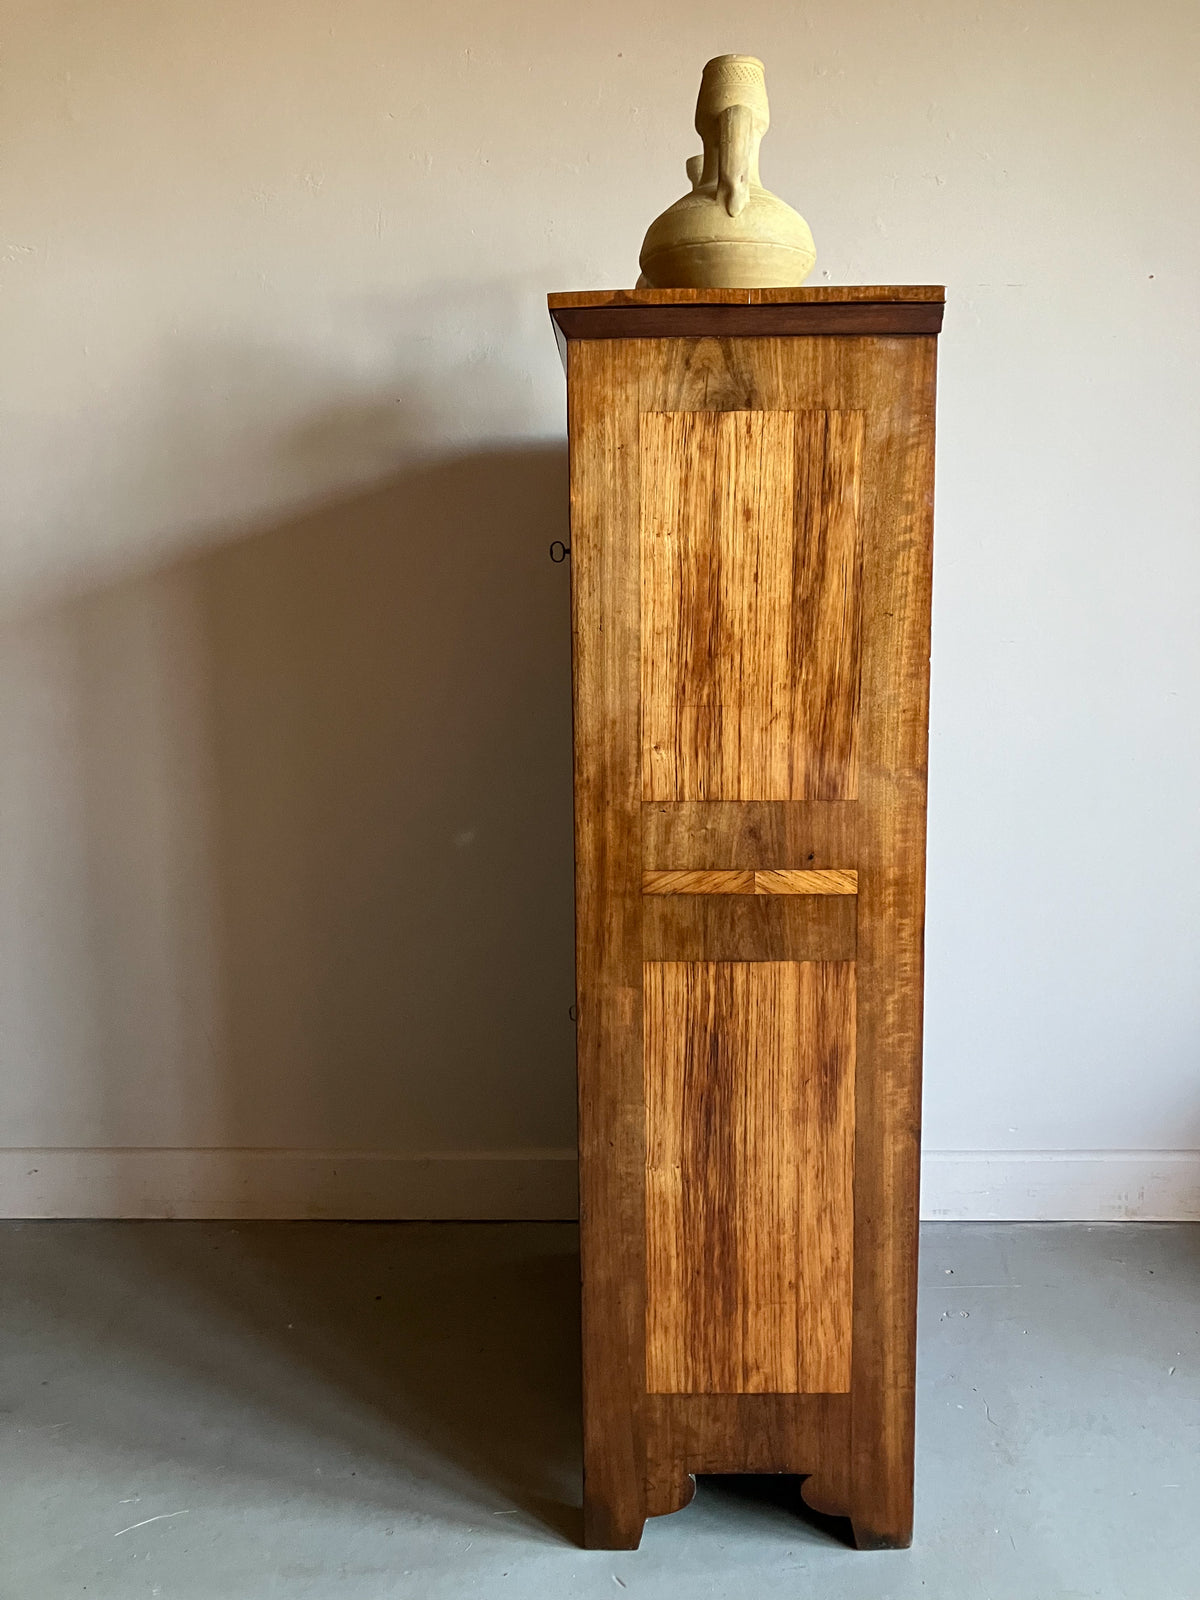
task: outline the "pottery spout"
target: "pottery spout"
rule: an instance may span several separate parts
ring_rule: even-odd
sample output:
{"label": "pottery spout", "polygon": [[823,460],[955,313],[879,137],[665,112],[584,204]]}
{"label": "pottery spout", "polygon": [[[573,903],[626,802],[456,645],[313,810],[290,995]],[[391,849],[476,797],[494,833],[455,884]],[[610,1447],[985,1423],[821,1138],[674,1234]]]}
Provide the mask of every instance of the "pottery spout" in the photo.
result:
{"label": "pottery spout", "polygon": [[754,148],[761,138],[756,129],[753,111],[747,104],[736,104],[725,107],[718,118],[718,172],[717,193],[729,216],[736,217],[743,211],[748,201]]}

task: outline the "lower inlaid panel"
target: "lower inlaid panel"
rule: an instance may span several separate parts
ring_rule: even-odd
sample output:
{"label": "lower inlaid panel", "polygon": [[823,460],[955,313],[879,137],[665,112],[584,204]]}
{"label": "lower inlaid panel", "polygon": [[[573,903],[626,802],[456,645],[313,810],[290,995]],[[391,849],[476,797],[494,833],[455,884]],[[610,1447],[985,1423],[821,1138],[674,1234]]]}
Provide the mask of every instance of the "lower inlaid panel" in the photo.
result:
{"label": "lower inlaid panel", "polygon": [[647,1389],[653,1394],[845,1393],[850,1377],[855,967],[846,961],[649,962],[644,965],[647,1262],[646,1331]]}

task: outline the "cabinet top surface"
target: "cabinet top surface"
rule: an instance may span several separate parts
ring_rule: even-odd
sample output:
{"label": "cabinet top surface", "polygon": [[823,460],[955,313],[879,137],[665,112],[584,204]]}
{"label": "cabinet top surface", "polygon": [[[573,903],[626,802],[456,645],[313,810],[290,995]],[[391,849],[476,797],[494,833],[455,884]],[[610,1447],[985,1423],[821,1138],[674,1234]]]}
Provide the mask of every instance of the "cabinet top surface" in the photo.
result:
{"label": "cabinet top surface", "polygon": [[825,286],[813,288],[705,289],[649,289],[570,292],[548,295],[549,310],[565,361],[567,346],[574,341],[594,339],[672,339],[760,337],[937,335],[942,325],[944,290],[941,286]]}
{"label": "cabinet top surface", "polygon": [[548,294],[549,311],[619,306],[638,307],[735,305],[739,306],[861,303],[943,303],[945,298],[945,287],[933,285],[892,286],[832,286],[735,289],[656,289],[572,291]]}

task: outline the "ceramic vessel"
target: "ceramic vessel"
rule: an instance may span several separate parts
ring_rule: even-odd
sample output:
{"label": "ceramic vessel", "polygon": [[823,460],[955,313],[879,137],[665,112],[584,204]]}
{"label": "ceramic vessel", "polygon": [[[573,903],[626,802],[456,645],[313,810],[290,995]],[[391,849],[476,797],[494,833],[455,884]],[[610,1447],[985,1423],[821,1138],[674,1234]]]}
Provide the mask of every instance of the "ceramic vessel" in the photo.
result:
{"label": "ceramic vessel", "polygon": [[797,212],[762,186],[759,174],[759,149],[770,122],[763,63],[751,56],[729,55],[716,57],[704,67],[694,123],[704,145],[703,157],[692,156],[686,165],[693,189],[657,218],[646,234],[641,253],[639,286],[665,288],[718,288],[789,287],[801,284],[815,263],[815,250],[809,226]]}

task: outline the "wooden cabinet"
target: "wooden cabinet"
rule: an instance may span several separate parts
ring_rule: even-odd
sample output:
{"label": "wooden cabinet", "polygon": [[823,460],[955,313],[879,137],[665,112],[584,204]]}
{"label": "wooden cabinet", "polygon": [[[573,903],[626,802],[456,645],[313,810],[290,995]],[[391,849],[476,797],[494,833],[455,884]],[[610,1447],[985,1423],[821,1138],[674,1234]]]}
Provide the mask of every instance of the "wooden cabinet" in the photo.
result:
{"label": "wooden cabinet", "polygon": [[934,287],[652,292],[552,295],[568,380],[574,664],[578,1042],[584,1321],[585,1541],[590,1547],[636,1547],[645,1519],[686,1505],[697,1473],[797,1473],[809,1505],[847,1518],[860,1547],[898,1547],[911,1541],[926,762],[936,338],[944,294]]}

